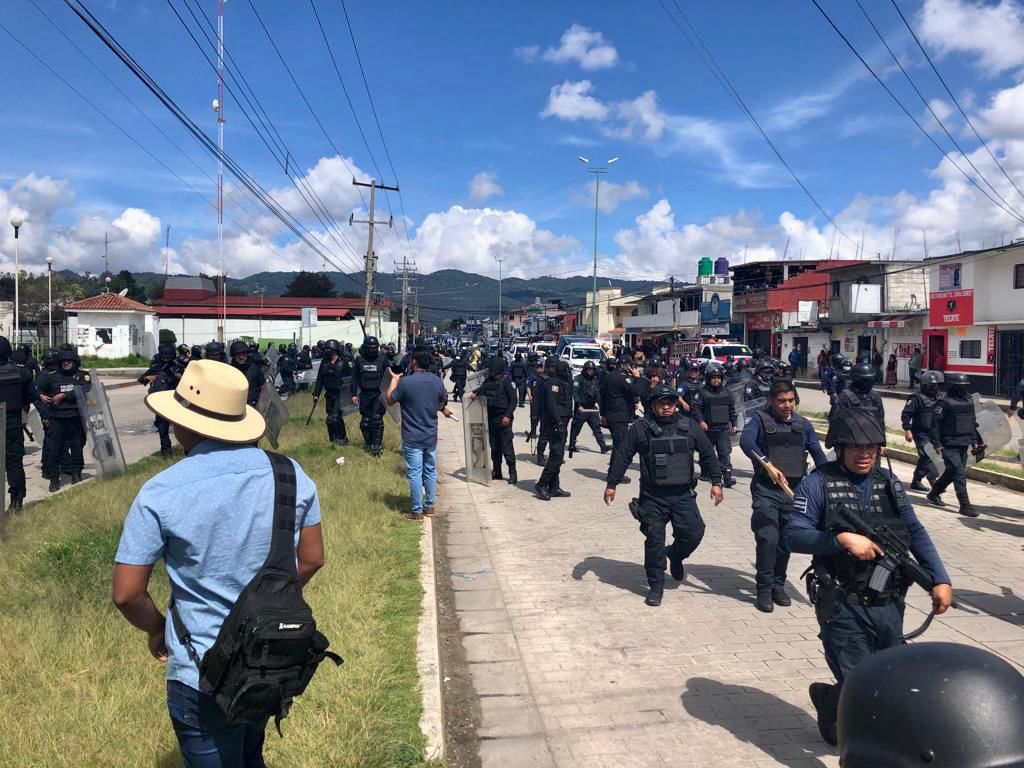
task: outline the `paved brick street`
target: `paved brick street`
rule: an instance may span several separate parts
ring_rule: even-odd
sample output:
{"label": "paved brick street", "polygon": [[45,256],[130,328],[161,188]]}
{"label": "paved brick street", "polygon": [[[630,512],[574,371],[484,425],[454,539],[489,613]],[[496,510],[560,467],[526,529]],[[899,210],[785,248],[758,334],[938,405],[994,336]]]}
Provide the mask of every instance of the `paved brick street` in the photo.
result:
{"label": "paved brick street", "polygon": [[[766,616],[753,609],[753,539],[750,529],[749,462],[734,450],[739,482],[719,508],[710,506],[707,483],[699,485],[699,503],[708,529],[704,542],[687,565],[687,579],[680,584],[667,577],[665,600],[659,609],[643,605],[646,582],[641,564],[643,539],[625,506],[638,487],[638,470],[610,509],[600,501],[607,458],[598,454],[591,435],[580,436],[581,449],[562,471],[562,483],[574,497],[545,503],[531,496],[539,471],[523,438],[525,412],[516,420],[520,487],[468,485],[460,479],[464,462],[461,425],[442,419],[439,461],[441,519],[464,649],[481,706],[480,755],[483,766],[767,766],[838,766],[836,754],[820,741],[806,693],[810,681],[831,679],[821,653],[813,612],[796,583],[789,584],[795,605]],[[982,514],[975,520],[915,503],[950,570],[962,609],[935,623],[924,638],[984,645],[1020,665],[1024,663],[1024,563],[1021,553],[1024,522],[1020,494],[971,483],[972,495]],[[929,600],[921,590],[911,593],[907,630],[920,624]],[[790,578],[797,579],[809,560],[797,555],[791,562]],[[910,465],[896,464],[897,473],[909,481]]]}

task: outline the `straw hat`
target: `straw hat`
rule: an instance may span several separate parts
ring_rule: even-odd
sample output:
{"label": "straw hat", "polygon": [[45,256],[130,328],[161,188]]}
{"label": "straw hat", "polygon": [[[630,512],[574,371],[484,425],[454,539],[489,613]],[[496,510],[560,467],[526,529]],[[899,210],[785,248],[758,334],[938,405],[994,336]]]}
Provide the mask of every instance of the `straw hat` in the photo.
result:
{"label": "straw hat", "polygon": [[197,360],[187,365],[176,390],[151,393],[145,397],[145,405],[159,416],[205,437],[229,443],[252,443],[261,438],[266,428],[264,417],[247,403],[249,388],[245,375],[232,366],[212,360]]}

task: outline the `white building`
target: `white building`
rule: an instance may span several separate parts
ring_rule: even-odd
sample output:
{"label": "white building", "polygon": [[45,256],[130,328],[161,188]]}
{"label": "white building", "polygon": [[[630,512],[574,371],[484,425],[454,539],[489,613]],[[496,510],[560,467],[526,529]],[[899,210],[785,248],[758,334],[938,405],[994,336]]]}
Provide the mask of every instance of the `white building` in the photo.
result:
{"label": "white building", "polygon": [[80,356],[95,356],[103,358],[120,358],[135,354],[150,358],[157,350],[159,325],[152,308],[116,293],[105,293],[65,305],[67,336],[67,341],[76,346]]}

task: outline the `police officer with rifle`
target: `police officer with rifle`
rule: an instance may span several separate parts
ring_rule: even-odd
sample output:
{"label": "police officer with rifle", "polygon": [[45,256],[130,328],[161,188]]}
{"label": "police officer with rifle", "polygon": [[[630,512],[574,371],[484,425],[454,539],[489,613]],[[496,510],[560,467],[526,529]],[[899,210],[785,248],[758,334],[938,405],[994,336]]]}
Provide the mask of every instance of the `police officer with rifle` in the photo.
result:
{"label": "police officer with rifle", "polygon": [[[609,506],[616,498],[616,490],[635,455],[639,454],[641,466],[640,496],[629,505],[645,536],[644,563],[649,589],[645,602],[649,606],[660,606],[663,596],[666,555],[672,577],[679,582],[685,578],[684,560],[696,550],[704,536],[705,526],[696,503],[697,476],[694,470],[693,452],[698,451],[702,471],[712,477],[711,499],[716,507],[723,500],[722,475],[713,447],[707,437],[694,421],[677,408],[678,392],[670,384],[658,384],[651,390],[648,414],[633,423],[615,450],[607,476],[603,500]],[[666,526],[671,522],[674,542],[666,548]]]}
{"label": "police officer with rifle", "polygon": [[784,533],[789,550],[814,556],[808,574],[808,595],[815,608],[826,660],[837,684],[812,683],[809,692],[817,712],[819,731],[826,742],[835,746],[838,697],[847,675],[869,654],[903,643],[904,597],[913,582],[931,592],[933,614],[943,614],[952,604],[951,581],[927,532],[918,519],[900,482],[892,473],[877,467],[878,456],[887,439],[874,416],[857,409],[845,409],[837,413],[829,427],[830,443],[836,447],[837,459],[818,467],[798,486],[792,512]]}
{"label": "police officer with rifle", "polygon": [[[849,409],[857,409],[864,410],[880,423],[883,433],[885,428],[884,406],[881,398],[878,393],[873,391],[873,387],[876,382],[877,376],[876,370],[870,365],[864,363],[853,366],[849,374],[849,386],[845,386],[836,396],[835,401],[830,412],[830,419],[838,410]],[[826,447],[833,447],[826,442]]]}
{"label": "police officer with rifle", "polygon": [[576,451],[576,441],[584,425],[589,426],[593,433],[602,454],[609,451],[601,428],[598,407],[600,392],[596,378],[597,366],[594,361],[589,360],[584,363],[581,374],[576,377],[573,389],[573,396],[575,404],[568,449],[570,458]]}
{"label": "police officer with rifle", "polygon": [[938,470],[925,448],[930,442],[930,437],[934,421],[934,409],[939,397],[939,390],[944,381],[943,373],[939,371],[926,370],[919,375],[919,391],[912,394],[901,413],[901,420],[907,442],[913,442],[917,450],[918,458],[910,487],[912,490],[927,491],[921,481],[926,477],[933,488],[938,478]]}

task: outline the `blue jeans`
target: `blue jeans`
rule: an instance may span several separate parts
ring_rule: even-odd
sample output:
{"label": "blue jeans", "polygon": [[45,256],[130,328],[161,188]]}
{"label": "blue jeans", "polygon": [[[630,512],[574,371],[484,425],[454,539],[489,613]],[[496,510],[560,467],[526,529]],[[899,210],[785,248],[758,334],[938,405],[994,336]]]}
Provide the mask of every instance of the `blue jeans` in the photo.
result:
{"label": "blue jeans", "polygon": [[[424,505],[428,508],[434,508],[436,492],[436,448],[426,449],[408,447],[403,445],[402,451],[410,487],[410,493],[413,513],[422,513]],[[426,498],[424,500],[424,489]]]}
{"label": "blue jeans", "polygon": [[228,724],[223,713],[212,695],[204,694],[178,681],[168,680],[167,685],[167,700],[169,713],[179,745],[185,768],[266,768],[262,753],[265,735],[266,721],[261,724]]}

